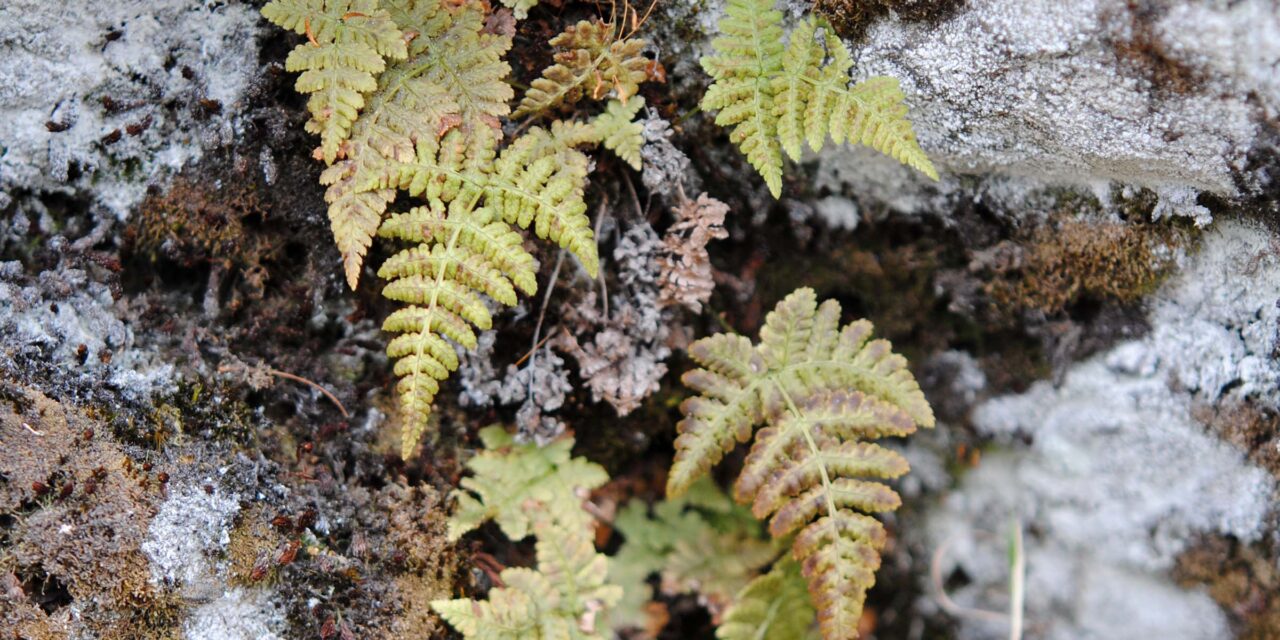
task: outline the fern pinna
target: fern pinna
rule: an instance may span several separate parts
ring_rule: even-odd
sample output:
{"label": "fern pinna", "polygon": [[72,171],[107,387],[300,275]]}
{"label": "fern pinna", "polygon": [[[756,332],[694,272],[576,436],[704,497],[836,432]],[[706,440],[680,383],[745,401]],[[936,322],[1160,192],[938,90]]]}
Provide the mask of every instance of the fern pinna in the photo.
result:
{"label": "fern pinna", "polygon": [[[639,159],[639,126],[629,121],[643,102],[633,93],[645,74],[636,66],[643,40],[620,40],[613,25],[581,22],[556,40],[600,50],[567,89],[544,77],[522,104],[534,111],[573,96],[590,78],[609,83],[591,90],[592,99],[612,97],[620,104],[592,123],[554,121],[547,127],[534,127],[503,147],[501,119],[510,115],[509,65],[503,60],[513,38],[485,29],[488,4],[482,0],[272,0],[262,10],[267,19],[308,36],[288,57],[287,69],[301,72],[296,89],[310,94],[308,130],[322,135],[316,156],[330,165],[321,175],[331,225],[349,286],[357,287],[365,256],[375,235],[413,243],[381,266],[378,276],[390,281],[382,293],[407,306],[387,317],[383,330],[401,334],[390,343],[403,418],[402,457],[410,457],[425,428],[439,385],[460,364],[451,342],[473,349],[477,341],[473,328],[489,329],[493,321],[481,295],[515,306],[517,293],[536,293],[536,262],[514,227],[529,228],[573,254],[593,278],[598,270],[597,250],[583,197],[590,161],[579,148],[604,143],[634,165]],[[387,217],[387,208],[405,193],[418,205]],[[509,3],[519,14],[536,2],[517,0]]]}
{"label": "fern pinna", "polygon": [[741,335],[721,334],[695,341],[688,353],[702,367],[685,373],[682,381],[700,394],[685,400],[667,490],[669,496],[680,495],[739,442],[754,441],[734,488],[735,500],[750,505],[756,518],[771,518],[768,531],[778,539],[796,533],[792,553],[802,566],[824,638],[832,640],[854,639],[866,592],[873,583],[886,533],[880,522],[864,514],[895,510],[901,502],[896,492],[876,480],[897,478],[908,471],[907,461],[896,452],[866,441],[888,436],[907,436],[919,426],[932,428],[935,418],[904,358],[894,353],[886,340],[870,340],[872,325],[864,319],[839,327],[841,306],[831,299],[818,306],[814,290],[803,288],[786,297],[767,317],[757,346]]}
{"label": "fern pinna", "polygon": [[852,55],[824,18],[807,17],[801,21],[784,45],[783,14],[774,8],[775,0],[729,0],[719,26],[721,35],[712,41],[716,54],[702,58],[701,64],[713,80],[700,105],[706,111],[718,110],[716,124],[733,127],[731,137],[762,176],[774,197],[780,197],[783,150],[793,160],[799,160],[805,142],[814,151],[820,150],[828,136],[838,144],[846,142],[865,144],[937,180],[936,170],[916,140],[897,80],[890,77],[874,77],[851,86]]}

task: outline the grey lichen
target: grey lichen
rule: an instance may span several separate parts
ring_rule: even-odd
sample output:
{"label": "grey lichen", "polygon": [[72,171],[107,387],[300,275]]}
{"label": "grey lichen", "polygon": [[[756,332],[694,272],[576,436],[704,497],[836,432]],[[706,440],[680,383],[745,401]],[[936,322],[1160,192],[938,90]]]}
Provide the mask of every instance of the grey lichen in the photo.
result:
{"label": "grey lichen", "polygon": [[[972,419],[978,430],[1004,448],[989,454],[928,517],[931,545],[951,545],[944,569],[961,568],[972,582],[952,595],[967,605],[1000,608],[1001,602],[989,599],[1008,578],[1003,548],[982,531],[1000,530],[1011,517],[1033,532],[1027,542],[1027,616],[1045,626],[1045,638],[1161,637],[1188,640],[1227,637],[1226,618],[1205,594],[1174,587],[1166,573],[1198,534],[1225,534],[1245,542],[1262,540],[1276,496],[1276,482],[1267,472],[1245,461],[1243,453],[1213,436],[1193,417],[1194,403],[1246,398],[1274,407],[1278,396],[1274,353],[1280,294],[1280,267],[1265,230],[1238,223],[1221,223],[1206,236],[1202,251],[1187,260],[1184,270],[1155,294],[1149,314],[1152,332],[1070,368],[1060,387],[1040,381],[1024,394],[997,398],[978,405]],[[975,621],[962,621],[963,638],[994,638],[1006,632]]]}
{"label": "grey lichen", "polygon": [[239,510],[239,496],[225,494],[213,480],[203,484],[192,483],[173,487],[149,525],[148,538],[142,545],[142,551],[150,558],[153,582],[160,584],[199,589],[214,578],[217,571],[218,557],[229,543],[234,519]]}
{"label": "grey lichen", "polygon": [[[869,153],[842,150],[822,156],[818,182],[905,211],[946,211],[948,198],[966,193],[987,202],[991,184],[1017,185],[1019,191],[1032,192],[1050,185],[1072,185],[1088,193],[1113,182],[1150,188],[1161,196],[1160,213],[1191,216],[1203,226],[1209,212],[1195,203],[1195,194],[1205,192],[1228,197],[1246,196],[1265,188],[1266,172],[1240,173],[1265,126],[1264,113],[1276,113],[1280,100],[1273,64],[1280,55],[1280,19],[1271,0],[1252,0],[1235,3],[1194,3],[1143,12],[1133,1],[1109,0],[1083,4],[1040,0],[1012,3],[995,0],[973,0],[948,19],[933,24],[883,20],[871,26],[865,41],[857,46],[855,68],[864,75],[889,75],[902,79],[922,145],[949,176],[935,186]],[[1172,64],[1196,74],[1197,82],[1172,87],[1163,69]]]}
{"label": "grey lichen", "polygon": [[205,147],[231,143],[243,133],[234,115],[258,71],[253,43],[260,24],[254,8],[243,4],[176,0],[122,0],[102,3],[83,0],[63,3],[17,0],[0,5],[0,22],[6,25],[0,40],[0,116],[5,125],[0,134],[0,210],[19,193],[85,193],[115,216],[123,217],[144,195],[148,181],[176,172],[183,164],[199,157]]}

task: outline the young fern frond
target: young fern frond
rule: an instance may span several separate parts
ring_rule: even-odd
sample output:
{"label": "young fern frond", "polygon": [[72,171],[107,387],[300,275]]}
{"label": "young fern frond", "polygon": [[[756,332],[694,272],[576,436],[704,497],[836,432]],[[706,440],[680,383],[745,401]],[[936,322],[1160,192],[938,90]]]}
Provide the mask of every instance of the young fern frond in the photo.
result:
{"label": "young fern frond", "polygon": [[818,152],[829,136],[836,144],[859,143],[881,152],[937,180],[936,170],[917,142],[903,102],[904,97],[895,78],[875,77],[850,87],[852,60],[849,50],[824,19],[806,18],[791,32],[786,46],[783,42],[782,13],[774,9],[774,0],[730,0],[719,26],[722,34],[711,43],[717,54],[702,58],[703,67],[714,80],[700,104],[704,110],[719,110],[715,123],[733,127],[730,137],[760,173],[775,198],[781,195],[782,153],[797,161],[805,145]]}
{"label": "young fern frond", "polygon": [[583,458],[571,457],[573,438],[562,438],[543,447],[532,444],[518,444],[502,427],[494,425],[481,430],[479,434],[485,449],[465,463],[473,475],[463,479],[453,494],[457,505],[448,525],[448,540],[454,541],[492,519],[509,539],[518,541],[533,533],[535,521],[540,517],[559,529],[590,529],[592,518],[583,508],[581,492],[588,492],[602,486],[608,479],[607,471]]}
{"label": "young fern frond", "polygon": [[640,500],[633,500],[620,510],[612,525],[625,541],[613,557],[611,573],[615,583],[624,587],[624,597],[614,609],[611,619],[615,629],[636,629],[653,632],[655,624],[649,606],[654,594],[647,581],[650,574],[659,573],[661,593],[666,597],[696,592],[699,602],[707,607],[715,624],[737,594],[760,570],[778,557],[780,547],[761,538],[761,525],[747,509],[737,504],[708,479],[703,479],[681,497],[656,503],[651,507]]}
{"label": "young fern frond", "polygon": [[622,596],[621,588],[607,583],[608,559],[594,549],[590,531],[580,528],[560,528],[544,523],[535,524],[537,569],[514,567],[503,570],[499,577],[505,586],[491,589],[486,600],[457,599],[432,601],[431,606],[465,638],[479,640],[605,640],[607,629],[597,619],[599,613],[612,607]]}
{"label": "young fern frond", "polygon": [[934,415],[903,359],[883,340],[871,340],[872,325],[864,319],[839,327],[840,305],[831,299],[818,306],[813,290],[805,288],[792,293],[768,315],[757,346],[743,336],[722,334],[699,340],[688,349],[691,357],[703,367],[685,373],[683,382],[700,394],[684,401],[675,458],[668,477],[668,495],[680,495],[739,442],[755,440],[733,489],[736,501],[751,505],[754,516],[769,520],[769,532],[778,539],[796,533],[792,553],[802,565],[825,639],[838,640],[854,639],[865,593],[873,583],[886,533],[878,521],[861,513],[894,510],[901,503],[896,493],[876,480],[896,478],[909,470],[905,459],[893,451],[865,441],[888,436],[904,436],[934,424]]}
{"label": "young fern frond", "polygon": [[615,25],[598,21],[583,20],[571,26],[551,40],[550,44],[560,49],[554,56],[555,63],[544,70],[542,77],[535,79],[512,117],[519,117],[543,112],[561,105],[575,103],[585,97],[598,101],[613,92],[617,99],[624,104],[637,92],[639,84],[646,79],[645,68],[649,61],[641,54],[646,43],[643,39],[618,37]]}
{"label": "young fern frond", "polygon": [[764,638],[771,640],[817,640],[818,635],[812,627],[815,613],[807,595],[805,582],[797,562],[785,560],[776,564],[770,572],[755,579],[737,594],[735,601],[716,630],[717,640],[756,640]]}
{"label": "young fern frond", "polygon": [[486,449],[466,463],[474,475],[463,480],[461,488],[454,492],[459,504],[449,523],[449,540],[454,540],[492,518],[513,542],[534,534],[537,565],[534,569],[514,567],[503,570],[499,576],[503,586],[489,590],[488,600],[457,599],[432,601],[431,606],[466,638],[480,640],[520,640],[605,639],[604,615],[623,597],[622,588],[608,583],[610,559],[596,552],[593,544],[594,520],[582,507],[583,493],[602,485],[609,479],[604,469],[581,458],[570,458],[573,438],[564,438],[545,447],[517,444],[501,426],[490,426],[479,433]]}
{"label": "young fern frond", "polygon": [[596,117],[592,123],[596,136],[604,147],[612,151],[622,160],[638,171],[642,168],[641,148],[644,144],[644,124],[635,121],[636,116],[644,105],[644,97],[634,96],[625,102],[614,100],[610,102],[605,111]]}

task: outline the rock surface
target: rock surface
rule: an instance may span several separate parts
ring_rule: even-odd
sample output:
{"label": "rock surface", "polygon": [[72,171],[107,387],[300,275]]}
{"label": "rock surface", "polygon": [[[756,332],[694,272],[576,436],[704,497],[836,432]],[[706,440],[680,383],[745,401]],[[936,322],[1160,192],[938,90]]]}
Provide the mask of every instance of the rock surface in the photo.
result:
{"label": "rock surface", "polygon": [[[1000,611],[1008,607],[1006,535],[1011,519],[1026,532],[1026,637],[1060,639],[1277,637],[1280,601],[1261,577],[1240,588],[1259,595],[1244,608],[1211,584],[1176,582],[1177,568],[1207,540],[1229,540],[1280,568],[1280,361],[1279,177],[1280,3],[1275,0],[970,0],[925,21],[887,11],[852,42],[858,74],[900,77],[923,146],[943,171],[935,184],[865,149],[831,149],[788,171],[787,196],[775,203],[720,130],[693,108],[706,82],[696,63],[724,6],[720,0],[663,2],[646,25],[669,80],[647,93],[645,171],[625,178],[604,160],[597,164],[605,277],[593,283],[566,268],[548,294],[499,319],[443,398],[439,427],[418,461],[399,461],[381,319],[387,308],[370,285],[353,294],[339,280],[301,106],[282,67],[287,42],[257,16],[258,3],[173,0],[51,3],[17,0],[0,9],[0,226],[0,430],[2,478],[68,489],[61,499],[0,483],[0,621],[33,637],[445,637],[423,601],[486,584],[464,552],[443,541],[444,498],[479,425],[523,419],[535,440],[575,428],[582,449],[621,476],[667,460],[683,343],[728,326],[749,334],[784,288],[811,285],[868,317],[912,359],[943,424],[905,447],[915,471],[902,485],[909,506],[894,523],[899,540],[872,594],[882,637],[1007,638],[1007,624],[940,607],[932,568],[959,606]],[[1157,234],[1147,287],[1122,300],[1106,292],[1073,291],[1059,308],[997,308],[989,277],[1022,278],[1028,255],[1068,225]],[[656,308],[653,249],[678,190],[706,191],[730,204],[729,240],[710,244],[717,291],[702,318]],[[107,567],[127,567],[113,593],[92,586],[73,544],[41,548],[17,517],[52,527],[92,527],[87,514],[109,514],[121,537],[88,536]],[[558,4],[529,18],[549,34],[562,18]],[[182,232],[150,233],[169,216],[191,216]],[[540,255],[539,285],[553,280],[554,253]],[[544,349],[524,367],[537,316]],[[1072,283],[1070,253],[1046,271]],[[1090,256],[1104,273],[1127,256]],[[813,7],[797,0],[780,3],[794,18]],[[589,3],[563,3],[566,16],[586,15]]]}

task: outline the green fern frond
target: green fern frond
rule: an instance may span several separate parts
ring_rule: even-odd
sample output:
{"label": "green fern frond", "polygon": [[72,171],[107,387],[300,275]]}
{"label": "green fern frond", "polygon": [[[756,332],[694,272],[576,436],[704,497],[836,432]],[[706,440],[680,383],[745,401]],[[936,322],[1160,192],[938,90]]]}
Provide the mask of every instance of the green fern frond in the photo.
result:
{"label": "green fern frond", "polygon": [[520,540],[531,533],[538,513],[543,515],[556,527],[566,529],[590,529],[591,517],[582,507],[583,493],[598,488],[609,479],[603,468],[582,458],[571,458],[573,438],[564,438],[543,447],[532,444],[518,444],[501,426],[490,426],[479,432],[486,449],[469,460],[465,466],[474,474],[462,480],[459,489],[453,492],[458,504],[449,523],[448,538],[455,541],[487,520],[494,520],[510,540]]}
{"label": "green fern frond", "polygon": [[818,636],[813,624],[815,613],[807,595],[805,582],[795,561],[785,560],[777,564],[768,574],[758,577],[737,594],[734,605],[726,612],[723,623],[716,629],[716,637],[720,640],[815,640]]}
{"label": "green fern frond", "polygon": [[543,71],[542,77],[535,79],[512,117],[519,117],[548,110],[563,104],[574,104],[585,96],[597,101],[612,93],[625,104],[638,91],[638,85],[646,79],[645,67],[649,61],[641,54],[646,41],[634,38],[618,38],[615,25],[602,22],[583,20],[569,27],[550,41],[551,45],[561,49],[554,56],[555,63]]}
{"label": "green fern frond", "polygon": [[701,101],[702,110],[720,110],[715,124],[733,128],[729,139],[739,146],[750,162],[760,173],[776,198],[781,192],[782,163],[777,134],[777,121],[774,108],[774,80],[781,71],[783,44],[782,13],[773,8],[773,0],[731,0],[725,8],[725,14],[719,24],[720,35],[711,42],[716,55],[704,57],[701,62],[704,69],[714,80]]}
{"label": "green fern frond", "polygon": [[598,619],[622,597],[622,589],[608,583],[608,558],[595,551],[589,530],[581,527],[559,527],[540,522],[535,526],[537,569],[507,568],[498,576],[505,586],[489,590],[488,600],[478,601],[469,599],[437,600],[430,604],[445,620],[465,637],[480,640],[604,640],[604,630]]}
{"label": "green fern frond", "polygon": [[836,143],[859,143],[881,152],[937,180],[936,170],[917,142],[896,79],[878,76],[850,87],[851,52],[823,19],[806,18],[792,31],[784,48],[781,12],[774,9],[774,0],[730,0],[719,26],[722,35],[712,42],[716,55],[704,57],[701,64],[714,81],[701,102],[702,109],[719,111],[716,124],[733,127],[731,137],[761,174],[775,198],[781,195],[782,152],[798,161],[804,144],[819,152],[828,136]]}
{"label": "green fern frond", "polygon": [[306,124],[307,131],[321,136],[320,155],[330,164],[339,154],[339,146],[347,139],[358,113],[365,106],[365,96],[377,88],[376,75],[386,68],[386,59],[401,60],[408,55],[403,35],[376,0],[271,0],[261,11],[263,16],[279,26],[307,36],[309,41],[294,48],[286,60],[287,71],[301,72],[295,86],[300,93],[309,94],[308,109],[312,117]]}
{"label": "green fern frond", "polygon": [[638,171],[642,169],[641,149],[644,143],[644,125],[633,120],[644,105],[644,97],[634,95],[629,101],[623,102],[616,100],[611,101],[604,112],[596,117],[592,123],[596,136],[604,147],[612,151],[622,160]]}
{"label": "green fern frond", "polygon": [[872,585],[886,535],[880,523],[861,513],[895,510],[901,501],[895,492],[876,480],[897,478],[909,468],[901,454],[863,441],[912,434],[918,426],[933,427],[934,415],[902,357],[893,353],[887,340],[871,340],[872,325],[863,319],[840,327],[840,304],[830,300],[819,306],[811,288],[794,291],[767,316],[757,346],[743,336],[721,334],[700,340],[689,347],[690,356],[703,367],[687,372],[682,380],[699,394],[680,405],[685,416],[679,425],[675,459],[668,477],[668,495],[679,495],[738,443],[755,439],[733,491],[737,502],[751,505],[756,518],[770,518],[769,530],[776,539],[798,532],[793,545],[794,557],[801,562],[826,640],[854,639],[866,591]]}
{"label": "green fern frond", "polygon": [[432,601],[431,606],[464,637],[482,640],[521,640],[604,639],[606,613],[624,596],[621,588],[608,582],[610,563],[607,557],[596,552],[593,543],[594,521],[582,507],[586,492],[602,485],[609,479],[604,469],[581,458],[570,457],[574,439],[566,437],[545,447],[518,444],[501,426],[490,426],[479,433],[485,448],[465,465],[474,474],[464,480],[454,493],[458,504],[449,522],[449,540],[454,540],[492,518],[512,541],[534,534],[537,568],[507,568],[498,575],[503,585],[489,591],[487,600],[454,599]]}

